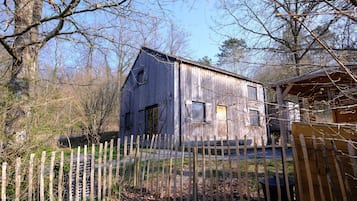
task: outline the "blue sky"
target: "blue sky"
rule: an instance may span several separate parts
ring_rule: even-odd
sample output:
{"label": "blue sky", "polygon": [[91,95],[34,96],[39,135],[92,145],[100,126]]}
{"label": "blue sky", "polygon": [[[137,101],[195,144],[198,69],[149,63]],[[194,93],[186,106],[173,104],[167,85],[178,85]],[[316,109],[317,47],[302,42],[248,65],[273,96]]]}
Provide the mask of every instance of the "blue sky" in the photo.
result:
{"label": "blue sky", "polygon": [[190,34],[189,39],[189,48],[192,54],[191,58],[196,60],[201,58],[205,56],[209,57],[215,61],[216,60],[215,56],[218,52],[219,43],[224,39],[223,37],[213,31],[209,28],[214,25],[211,17],[217,14],[217,10],[214,6],[215,1],[207,0],[197,0],[193,1],[177,3],[171,6],[170,10],[174,11],[172,14],[174,19],[177,24]]}

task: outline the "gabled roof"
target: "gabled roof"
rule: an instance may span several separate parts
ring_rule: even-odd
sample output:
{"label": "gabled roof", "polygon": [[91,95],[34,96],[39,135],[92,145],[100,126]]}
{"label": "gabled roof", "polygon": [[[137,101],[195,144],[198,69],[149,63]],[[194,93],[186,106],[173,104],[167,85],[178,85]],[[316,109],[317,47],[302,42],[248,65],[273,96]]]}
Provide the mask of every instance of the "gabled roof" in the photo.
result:
{"label": "gabled roof", "polygon": [[235,73],[224,70],[213,66],[200,63],[199,62],[190,60],[182,57],[169,54],[163,53],[159,51],[143,46],[140,50],[146,52],[146,53],[161,59],[164,61],[169,62],[173,62],[175,61],[181,63],[189,64],[194,66],[200,68],[211,71],[229,76],[240,79],[244,80],[258,84],[262,84],[261,82],[249,78]]}

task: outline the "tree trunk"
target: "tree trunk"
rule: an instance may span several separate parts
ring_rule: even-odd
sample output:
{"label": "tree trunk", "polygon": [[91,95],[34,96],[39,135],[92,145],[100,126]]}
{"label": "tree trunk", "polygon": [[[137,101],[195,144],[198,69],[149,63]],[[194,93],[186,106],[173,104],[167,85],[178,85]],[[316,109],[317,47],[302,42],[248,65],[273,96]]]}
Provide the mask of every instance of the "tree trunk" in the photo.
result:
{"label": "tree trunk", "polygon": [[37,63],[37,59],[40,47],[38,40],[38,25],[29,29],[32,24],[40,20],[42,13],[42,0],[15,0],[15,26],[14,33],[19,35],[14,38],[13,45],[14,53],[12,65],[11,67],[10,78],[8,82],[8,87],[10,94],[10,106],[7,112],[6,117],[4,131],[9,140],[15,140],[17,139],[12,139],[14,134],[16,138],[21,133],[22,138],[27,136],[26,117],[30,112],[28,104],[28,98],[33,91],[33,84],[36,78],[36,75],[38,71]]}

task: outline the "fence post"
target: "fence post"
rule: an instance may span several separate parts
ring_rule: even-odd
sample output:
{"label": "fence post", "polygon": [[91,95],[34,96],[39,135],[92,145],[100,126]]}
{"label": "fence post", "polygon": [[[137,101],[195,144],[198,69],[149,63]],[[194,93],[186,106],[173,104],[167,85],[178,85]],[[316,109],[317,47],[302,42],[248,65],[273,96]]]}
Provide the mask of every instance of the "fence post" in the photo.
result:
{"label": "fence post", "polygon": [[107,195],[107,168],[108,170],[107,165],[108,165],[107,162],[108,143],[106,140],[104,144],[103,161],[103,176],[102,174],[103,180],[103,184],[102,182],[103,186],[102,195],[103,199],[105,199]]}
{"label": "fence post", "polygon": [[198,200],[197,194],[198,188],[197,179],[198,181],[198,175],[197,158],[197,142],[194,146],[193,159],[193,173],[194,171],[193,180],[193,200],[196,201]]}
{"label": "fence post", "polygon": [[75,186],[75,201],[79,201],[80,195],[79,182],[80,174],[79,176],[80,170],[79,172],[80,166],[80,160],[81,162],[80,155],[80,146],[78,146],[77,151],[76,165],[76,169]]}
{"label": "fence post", "polygon": [[45,186],[44,181],[44,171],[45,167],[46,153],[44,150],[42,153],[41,159],[40,172],[40,201],[45,201],[45,195],[44,184]]}
{"label": "fence post", "polygon": [[120,153],[121,155],[120,150],[121,145],[120,142],[120,138],[117,138],[117,147],[116,151],[117,155],[116,163],[115,178],[115,184],[119,184],[119,177],[120,173],[119,175],[120,167]]}
{"label": "fence post", "polygon": [[292,137],[291,144],[292,142],[292,147],[294,162],[294,166],[296,175],[297,191],[298,191],[297,196],[297,200],[299,200],[303,199],[302,185],[301,174],[300,166],[299,161],[297,150],[294,137],[293,139]]}
{"label": "fence post", "polygon": [[52,152],[51,155],[50,167],[49,184],[49,200],[52,201],[54,199],[53,196],[53,187],[54,177],[54,173],[55,157],[55,152]]}
{"label": "fence post", "polygon": [[94,194],[95,184],[94,186],[95,182],[95,146],[96,145],[92,144],[91,153],[91,164],[90,181],[90,200],[93,201],[94,201]]}
{"label": "fence post", "polygon": [[71,151],[70,157],[70,161],[69,166],[70,164],[69,170],[68,177],[69,175],[68,189],[68,193],[69,201],[72,201],[73,199],[73,191],[72,187],[73,183],[73,174],[72,176],[73,170],[73,158],[74,154],[72,149]]}
{"label": "fence post", "polygon": [[86,190],[87,188],[87,177],[86,179],[87,175],[87,145],[84,145],[83,156],[83,166],[82,183],[82,197],[84,201],[86,200],[87,196]]}
{"label": "fence post", "polygon": [[[281,193],[280,182],[279,173],[277,165],[276,155],[275,140],[274,136],[272,136],[272,147],[273,161],[275,168],[275,175],[278,197],[278,201],[281,201],[282,198]],[[285,185],[290,185],[287,183],[285,183]]]}
{"label": "fence post", "polygon": [[6,175],[7,164],[8,163],[4,162],[2,164],[2,172],[1,179],[2,177],[1,188],[1,199],[2,201],[6,201],[6,193],[7,179],[7,175],[6,177],[7,173]]}
{"label": "fence post", "polygon": [[[111,139],[110,143],[109,160],[109,172],[108,176],[109,174],[108,183],[108,194],[109,198],[111,196],[112,186],[113,169],[113,153],[114,139]],[[117,146],[119,146],[118,144]]]}
{"label": "fence post", "polygon": [[32,201],[33,187],[33,172],[34,160],[35,154],[31,154],[30,156],[29,165],[28,182],[29,183],[28,190],[28,201]]}
{"label": "fence post", "polygon": [[101,169],[103,164],[102,163],[103,144],[101,143],[100,142],[98,157],[98,169],[97,186],[97,194],[98,200],[101,200],[102,198],[102,193],[101,195],[102,189],[102,173]]}
{"label": "fence post", "polygon": [[139,151],[140,141],[140,137],[141,136],[137,135],[136,142],[136,146],[134,158],[134,162],[133,179],[133,183],[134,187],[137,187],[138,185],[138,178],[140,174],[139,173],[139,162],[140,164],[139,157]]}
{"label": "fence post", "polygon": [[15,175],[15,201],[19,201],[20,200],[21,184],[21,159],[19,156],[16,160]]}
{"label": "fence post", "polygon": [[258,173],[258,168],[257,153],[257,144],[255,136],[254,138],[254,156],[255,172],[255,176],[256,184],[257,188],[258,200],[259,201],[261,200],[260,193],[260,187]]}
{"label": "fence post", "polygon": [[266,154],[264,142],[263,136],[261,139],[262,143],[262,152],[263,156],[264,172],[264,178],[266,194],[266,199],[267,201],[271,201],[270,198],[269,182],[267,166],[266,159]]}
{"label": "fence post", "polygon": [[315,200],[313,186],[311,171],[309,162],[307,148],[304,136],[301,134],[300,133],[299,137],[302,149],[303,155],[305,166],[308,181],[309,193],[310,197],[310,201],[314,201]]}
{"label": "fence post", "polygon": [[64,158],[64,152],[62,151],[61,150],[60,159],[59,175],[58,178],[58,201],[62,201],[63,197],[62,195],[63,189],[63,174]]}

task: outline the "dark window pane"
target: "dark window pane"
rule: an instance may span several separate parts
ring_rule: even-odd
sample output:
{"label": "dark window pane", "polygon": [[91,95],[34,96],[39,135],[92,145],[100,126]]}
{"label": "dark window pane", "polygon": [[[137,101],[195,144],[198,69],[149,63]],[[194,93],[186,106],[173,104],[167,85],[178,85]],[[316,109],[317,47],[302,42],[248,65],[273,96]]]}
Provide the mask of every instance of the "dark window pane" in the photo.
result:
{"label": "dark window pane", "polygon": [[128,112],[125,114],[125,120],[124,118],[125,122],[125,128],[128,129],[132,128],[132,113]]}
{"label": "dark window pane", "polygon": [[136,80],[137,79],[138,84],[144,84],[144,80],[145,82],[144,77],[144,70],[142,70],[138,72],[137,76]]}
{"label": "dark window pane", "polygon": [[153,105],[155,106],[146,107],[145,110],[145,128],[146,134],[158,134],[158,105]]}
{"label": "dark window pane", "polygon": [[248,86],[248,98],[252,99],[257,100],[257,88],[252,86]]}
{"label": "dark window pane", "polygon": [[250,120],[250,125],[253,126],[260,126],[259,113],[259,111],[255,110],[249,110]]}
{"label": "dark window pane", "polygon": [[205,107],[204,103],[196,102],[192,102],[192,120],[196,122],[204,122],[205,120]]}

